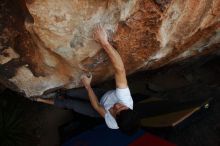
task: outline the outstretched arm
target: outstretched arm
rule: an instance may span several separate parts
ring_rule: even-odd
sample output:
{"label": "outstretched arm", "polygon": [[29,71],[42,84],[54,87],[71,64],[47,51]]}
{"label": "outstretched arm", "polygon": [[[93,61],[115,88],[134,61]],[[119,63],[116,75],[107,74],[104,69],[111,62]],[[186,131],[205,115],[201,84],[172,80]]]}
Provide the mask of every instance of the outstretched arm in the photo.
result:
{"label": "outstretched arm", "polygon": [[116,87],[119,88],[125,88],[129,85],[127,85],[126,73],[123,62],[119,54],[112,46],[109,42],[107,36],[107,34],[103,27],[100,25],[98,25],[94,30],[94,37],[96,41],[100,43],[109,57],[112,64],[114,68],[115,72]]}
{"label": "outstretched arm", "polygon": [[83,75],[82,74],[81,79],[88,93],[89,98],[92,106],[103,118],[106,112],[103,106],[99,103],[98,99],[93,90],[90,84],[92,79],[92,75],[91,74],[89,78],[87,75]]}

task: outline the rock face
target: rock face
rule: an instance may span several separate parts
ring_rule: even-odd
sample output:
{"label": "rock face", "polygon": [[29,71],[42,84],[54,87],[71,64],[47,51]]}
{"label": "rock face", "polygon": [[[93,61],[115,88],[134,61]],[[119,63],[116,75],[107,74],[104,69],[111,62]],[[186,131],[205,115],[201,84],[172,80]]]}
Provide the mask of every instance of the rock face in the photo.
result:
{"label": "rock face", "polygon": [[87,1],[71,0],[27,0],[11,1],[3,0],[0,4],[0,77],[1,83],[14,90],[24,93],[27,97],[40,95],[50,90],[61,88],[73,88],[82,86],[79,76],[86,70],[92,72],[94,77],[93,84],[103,81],[112,77],[114,72],[110,62],[104,51],[92,38],[92,30],[97,23],[101,23],[107,31],[109,35],[109,39],[120,54],[124,62],[127,73],[131,74],[137,71],[157,68],[173,62],[176,62],[196,55],[200,55],[209,53],[219,49],[220,45],[220,0],[117,0],[91,0]]}

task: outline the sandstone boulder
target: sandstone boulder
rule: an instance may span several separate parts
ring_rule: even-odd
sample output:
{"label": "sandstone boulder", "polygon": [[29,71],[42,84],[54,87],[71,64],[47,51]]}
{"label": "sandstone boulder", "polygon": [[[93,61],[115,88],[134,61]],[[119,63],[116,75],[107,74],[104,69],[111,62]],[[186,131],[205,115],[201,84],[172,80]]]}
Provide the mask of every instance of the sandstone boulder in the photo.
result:
{"label": "sandstone boulder", "polygon": [[12,1],[2,0],[0,4],[0,82],[11,89],[24,93],[26,97],[41,95],[48,91],[60,88],[74,88],[82,86],[79,76],[86,71],[92,72],[94,78],[93,83],[95,84],[113,77],[113,69],[109,60],[99,44],[94,41],[92,37],[92,30],[97,23],[101,23],[108,33],[109,39],[114,47],[118,50],[124,62],[127,73],[131,74],[140,70],[154,69],[159,67],[191,57],[210,53],[218,50],[220,46],[220,0],[87,0],[26,0]]}

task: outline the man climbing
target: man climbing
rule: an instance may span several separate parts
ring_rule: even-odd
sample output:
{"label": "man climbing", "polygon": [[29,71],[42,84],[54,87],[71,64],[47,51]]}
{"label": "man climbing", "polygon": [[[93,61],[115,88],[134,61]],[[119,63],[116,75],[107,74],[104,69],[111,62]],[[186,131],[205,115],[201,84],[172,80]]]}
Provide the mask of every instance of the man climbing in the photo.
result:
{"label": "man climbing", "polygon": [[[55,100],[48,100],[41,98],[37,98],[37,101],[40,102],[51,104],[64,108],[72,109],[77,112],[87,115],[95,117],[100,116],[104,118],[106,123],[109,128],[114,129],[119,129],[123,132],[130,134],[134,133],[139,127],[140,123],[137,115],[133,110],[133,102],[130,91],[127,84],[126,73],[123,62],[118,52],[111,45],[108,40],[107,34],[102,26],[98,25],[94,30],[93,36],[96,41],[101,45],[109,57],[112,64],[115,72],[116,90],[112,90],[105,93],[105,92],[99,89],[92,89],[90,84],[92,80],[92,75],[81,75],[81,79],[86,89],[75,89],[67,90],[63,98],[56,97]],[[91,105],[87,102],[84,102],[89,98]],[[66,97],[71,97],[71,99],[67,99]],[[99,103],[99,99],[101,99]]]}

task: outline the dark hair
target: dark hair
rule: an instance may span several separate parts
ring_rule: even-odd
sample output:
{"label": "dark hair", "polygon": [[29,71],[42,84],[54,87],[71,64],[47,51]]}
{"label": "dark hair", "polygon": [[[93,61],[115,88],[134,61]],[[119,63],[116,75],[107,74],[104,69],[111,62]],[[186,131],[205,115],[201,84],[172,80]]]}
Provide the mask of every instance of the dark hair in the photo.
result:
{"label": "dark hair", "polygon": [[136,112],[130,109],[126,109],[128,110],[123,110],[117,115],[116,116],[116,120],[120,130],[124,133],[128,134],[126,135],[131,135],[135,133],[140,127],[140,120]]}

